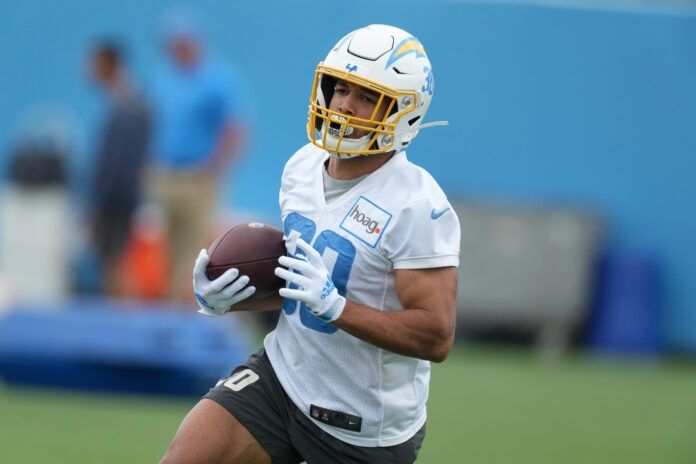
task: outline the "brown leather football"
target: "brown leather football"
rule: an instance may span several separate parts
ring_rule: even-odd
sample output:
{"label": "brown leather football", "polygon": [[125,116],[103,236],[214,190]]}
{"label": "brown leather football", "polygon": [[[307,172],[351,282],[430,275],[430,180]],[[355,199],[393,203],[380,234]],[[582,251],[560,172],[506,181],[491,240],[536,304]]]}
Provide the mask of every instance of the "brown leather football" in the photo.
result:
{"label": "brown leather football", "polygon": [[256,291],[251,299],[261,299],[269,296],[285,286],[285,281],[275,275],[274,270],[278,265],[277,261],[279,257],[286,254],[286,250],[282,231],[269,225],[256,222],[237,224],[216,239],[208,250],[210,260],[206,269],[206,274],[209,279],[213,280],[231,268],[239,268],[240,276],[245,275],[249,276],[251,285],[256,286]]}

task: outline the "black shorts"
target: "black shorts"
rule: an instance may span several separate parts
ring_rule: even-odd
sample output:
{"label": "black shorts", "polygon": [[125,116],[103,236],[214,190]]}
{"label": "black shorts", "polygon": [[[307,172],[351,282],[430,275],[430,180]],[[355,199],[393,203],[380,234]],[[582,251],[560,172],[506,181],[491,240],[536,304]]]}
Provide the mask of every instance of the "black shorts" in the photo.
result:
{"label": "black shorts", "polygon": [[[329,435],[316,425],[299,410],[285,392],[278,379],[263,348],[249,357],[246,362],[233,370],[228,379],[239,373],[237,379],[225,386],[226,379],[210,390],[204,397],[215,401],[221,405],[237,419],[256,439],[270,455],[274,464],[293,464],[305,461],[309,464],[364,463],[395,464],[414,463],[425,436],[425,425],[409,440],[398,445],[386,447],[362,447],[349,444]],[[252,371],[242,374],[246,370]]]}

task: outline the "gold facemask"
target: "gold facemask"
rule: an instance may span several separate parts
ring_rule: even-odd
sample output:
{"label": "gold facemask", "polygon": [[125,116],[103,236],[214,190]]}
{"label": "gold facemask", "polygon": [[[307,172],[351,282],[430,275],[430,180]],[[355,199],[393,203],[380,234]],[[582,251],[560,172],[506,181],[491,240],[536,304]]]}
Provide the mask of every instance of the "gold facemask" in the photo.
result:
{"label": "gold facemask", "polygon": [[[320,64],[315,71],[314,83],[310,101],[307,134],[311,143],[333,154],[343,155],[347,157],[376,154],[394,150],[395,138],[395,128],[402,117],[415,109],[416,93],[412,91],[399,91],[362,77],[357,76],[349,72]],[[329,109],[330,97],[323,107],[317,99],[320,90],[326,99],[326,90],[318,88],[323,84],[340,80],[366,89],[378,96],[374,111],[369,119],[358,118]],[[360,138],[349,138],[355,130],[368,131],[368,135]],[[379,121],[377,117],[386,106],[384,115]],[[404,109],[397,111],[396,104],[397,100]]]}

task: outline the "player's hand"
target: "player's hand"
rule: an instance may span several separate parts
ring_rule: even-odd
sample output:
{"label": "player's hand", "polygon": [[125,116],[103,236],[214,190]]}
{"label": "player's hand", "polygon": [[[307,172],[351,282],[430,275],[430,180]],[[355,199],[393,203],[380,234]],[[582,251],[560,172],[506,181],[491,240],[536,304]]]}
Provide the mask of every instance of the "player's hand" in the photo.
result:
{"label": "player's hand", "polygon": [[306,260],[303,256],[295,257],[281,256],[278,261],[280,265],[288,268],[276,267],[275,274],[279,277],[300,287],[299,289],[283,288],[279,290],[280,296],[305,303],[314,315],[326,322],[332,322],[338,319],[342,313],[345,306],[345,298],[340,296],[319,253],[302,239],[297,239],[297,245],[306,255]]}
{"label": "player's hand", "polygon": [[212,281],[208,279],[205,271],[210,258],[204,248],[196,260],[193,273],[193,285],[194,293],[200,307],[199,313],[209,316],[220,316],[229,311],[232,306],[251,296],[257,289],[253,286],[247,286],[250,277],[244,276],[238,277],[239,271],[235,268],[229,269],[219,277]]}

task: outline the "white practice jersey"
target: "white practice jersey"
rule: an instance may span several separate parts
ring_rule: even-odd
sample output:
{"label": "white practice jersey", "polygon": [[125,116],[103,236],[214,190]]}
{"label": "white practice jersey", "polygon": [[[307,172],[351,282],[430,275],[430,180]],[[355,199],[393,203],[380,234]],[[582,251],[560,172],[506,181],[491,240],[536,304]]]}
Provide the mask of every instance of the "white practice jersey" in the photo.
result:
{"label": "white practice jersey", "polygon": [[[424,170],[408,161],[405,152],[398,153],[384,165],[341,196],[326,205],[324,196],[322,172],[328,153],[308,143],[286,163],[282,178],[280,201],[288,254],[295,254],[295,241],[301,237],[321,253],[339,293],[354,302],[384,311],[403,310],[395,289],[394,270],[459,266],[460,229],[458,220],[446,197],[433,178]],[[397,445],[411,438],[425,422],[430,370],[429,362],[393,353],[361,340],[315,317],[303,304],[285,298],[277,328],[266,337],[264,345],[272,365],[284,389],[299,409],[330,435],[357,446],[379,447]],[[360,431],[347,430],[315,420],[310,413],[310,405],[362,417]]]}

